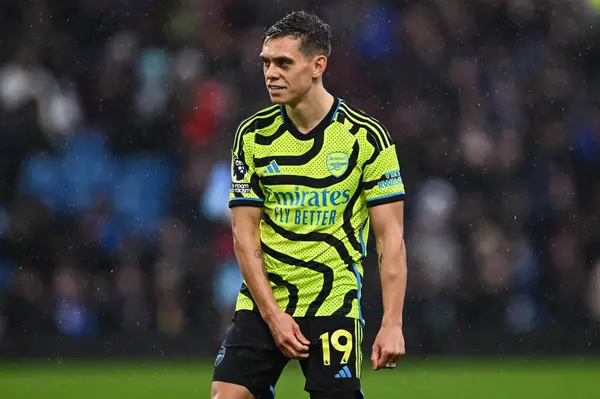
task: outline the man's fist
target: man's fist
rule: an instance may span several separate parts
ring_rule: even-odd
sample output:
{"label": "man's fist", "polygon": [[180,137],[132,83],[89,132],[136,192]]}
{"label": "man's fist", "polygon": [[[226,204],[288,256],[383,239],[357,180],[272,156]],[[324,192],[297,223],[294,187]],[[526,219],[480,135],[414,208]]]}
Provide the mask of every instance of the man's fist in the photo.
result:
{"label": "man's fist", "polygon": [[399,360],[405,353],[405,344],[402,329],[399,325],[398,327],[382,327],[379,332],[373,344],[371,360],[373,370],[379,370],[383,368],[394,368]]}

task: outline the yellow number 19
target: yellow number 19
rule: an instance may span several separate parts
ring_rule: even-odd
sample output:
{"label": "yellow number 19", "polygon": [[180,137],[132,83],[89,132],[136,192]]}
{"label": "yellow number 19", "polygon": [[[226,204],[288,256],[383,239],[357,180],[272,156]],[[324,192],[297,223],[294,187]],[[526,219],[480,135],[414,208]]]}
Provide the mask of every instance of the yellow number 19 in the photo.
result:
{"label": "yellow number 19", "polygon": [[[353,348],[353,344],[352,335],[349,331],[343,329],[339,329],[331,335],[331,341],[329,338],[329,333],[327,332],[320,336],[320,340],[322,341],[323,357],[323,362],[325,366],[329,366],[331,363],[330,346],[330,342],[334,349],[340,352],[344,353],[340,363],[345,365],[348,361]],[[346,338],[346,342],[344,344],[340,343],[340,338],[342,337]]]}

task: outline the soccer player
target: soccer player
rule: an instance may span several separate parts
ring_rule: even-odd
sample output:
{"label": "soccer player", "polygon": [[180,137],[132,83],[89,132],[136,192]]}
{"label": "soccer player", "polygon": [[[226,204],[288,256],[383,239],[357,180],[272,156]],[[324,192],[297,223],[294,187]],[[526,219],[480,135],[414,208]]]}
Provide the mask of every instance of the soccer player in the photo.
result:
{"label": "soccer player", "polygon": [[367,239],[371,226],[376,237],[384,310],[381,328],[372,347],[372,369],[393,368],[405,350],[402,329],[402,318],[406,281],[406,254],[403,236],[403,202],[404,190],[393,140],[383,124],[325,90],[322,79],[331,49],[330,27],[310,12],[293,12],[266,30],[261,55],[266,85],[273,104],[239,124],[233,143],[230,203],[235,252],[244,280],[238,298],[232,323],[216,358],[212,387],[212,399],[274,399],[276,382],[289,360],[298,358],[306,380],[304,388],[313,399],[348,399],[363,398],[360,382],[361,374],[363,321],[360,307],[363,270]]}

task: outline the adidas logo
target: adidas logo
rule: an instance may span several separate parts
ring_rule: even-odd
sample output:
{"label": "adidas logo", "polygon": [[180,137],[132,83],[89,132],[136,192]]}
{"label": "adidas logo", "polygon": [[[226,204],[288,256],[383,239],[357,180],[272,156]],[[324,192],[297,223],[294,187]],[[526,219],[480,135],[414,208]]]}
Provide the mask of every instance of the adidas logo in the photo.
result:
{"label": "adidas logo", "polygon": [[340,370],[340,372],[335,375],[335,378],[342,378],[340,379],[352,378],[352,375],[348,366],[346,366]]}
{"label": "adidas logo", "polygon": [[265,169],[263,170],[263,174],[267,174],[280,173],[280,169],[275,160],[274,160],[270,162],[269,166]]}

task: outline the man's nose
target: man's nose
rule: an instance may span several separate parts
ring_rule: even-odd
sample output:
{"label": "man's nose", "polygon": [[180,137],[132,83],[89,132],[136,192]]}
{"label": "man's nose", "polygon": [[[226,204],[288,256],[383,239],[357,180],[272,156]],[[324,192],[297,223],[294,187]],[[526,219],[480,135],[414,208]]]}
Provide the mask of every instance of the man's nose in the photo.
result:
{"label": "man's nose", "polygon": [[265,75],[268,79],[277,79],[279,76],[279,70],[275,65],[271,64],[266,70]]}

